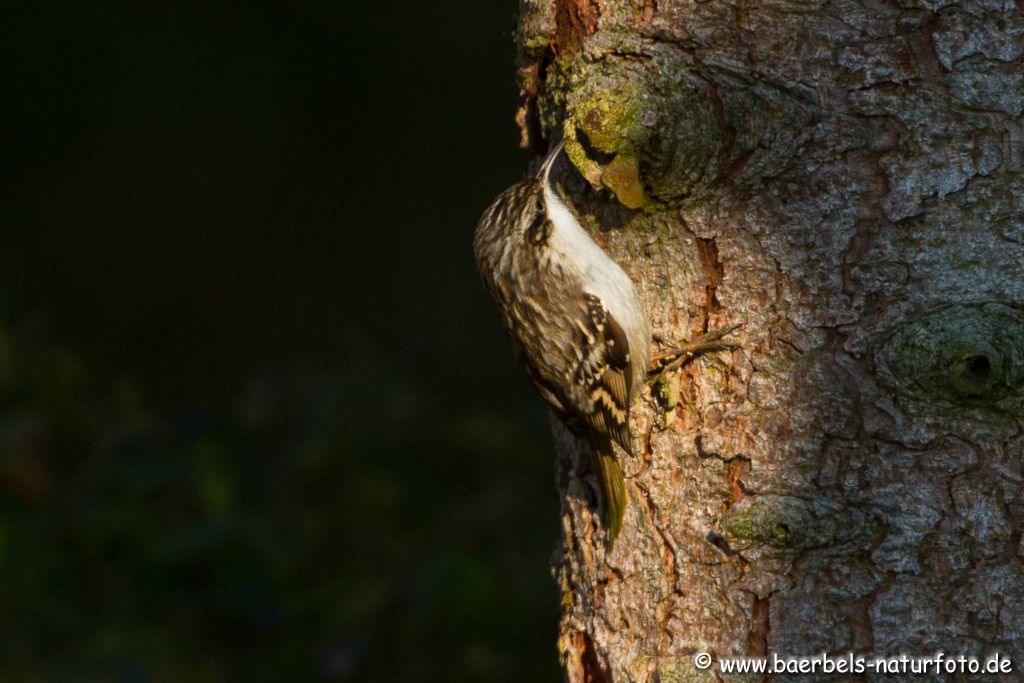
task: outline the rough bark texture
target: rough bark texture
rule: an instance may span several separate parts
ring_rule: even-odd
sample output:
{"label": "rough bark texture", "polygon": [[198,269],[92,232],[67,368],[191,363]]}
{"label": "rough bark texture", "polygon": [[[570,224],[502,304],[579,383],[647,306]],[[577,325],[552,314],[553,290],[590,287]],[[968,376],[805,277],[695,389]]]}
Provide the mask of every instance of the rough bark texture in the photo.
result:
{"label": "rough bark texture", "polygon": [[559,443],[565,545],[554,559],[564,607],[559,646],[570,682],[712,680],[719,674],[695,670],[692,654],[802,654],[854,652],[877,655],[1000,652],[1015,659],[1014,681],[1024,665],[1024,418],[1024,185],[1022,15],[1010,0],[714,0],[521,0],[518,33],[524,142],[540,151],[549,136],[566,137],[568,155],[582,177],[563,179],[584,221],[639,285],[655,330],[667,339],[688,339],[703,330],[743,321],[741,351],[700,359],[648,391],[633,409],[641,455],[624,463],[631,500],[621,537],[609,554],[601,547],[584,458],[570,439]]}

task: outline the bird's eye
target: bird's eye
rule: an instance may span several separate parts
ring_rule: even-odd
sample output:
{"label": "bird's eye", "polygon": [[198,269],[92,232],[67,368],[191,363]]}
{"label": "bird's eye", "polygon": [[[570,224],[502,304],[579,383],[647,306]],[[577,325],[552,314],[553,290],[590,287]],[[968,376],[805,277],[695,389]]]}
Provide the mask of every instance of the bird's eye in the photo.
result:
{"label": "bird's eye", "polygon": [[540,213],[534,217],[526,233],[527,239],[536,244],[540,244],[546,241],[548,234],[548,221],[545,213]]}

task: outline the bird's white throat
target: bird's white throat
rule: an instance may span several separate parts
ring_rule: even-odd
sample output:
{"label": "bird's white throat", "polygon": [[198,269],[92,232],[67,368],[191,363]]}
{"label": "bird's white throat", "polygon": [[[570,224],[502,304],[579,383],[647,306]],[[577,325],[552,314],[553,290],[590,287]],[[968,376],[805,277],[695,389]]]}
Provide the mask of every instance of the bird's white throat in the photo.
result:
{"label": "bird's white throat", "polygon": [[577,276],[585,291],[599,297],[613,317],[620,323],[627,332],[635,331],[640,334],[647,330],[646,316],[633,283],[620,266],[607,255],[580,224],[574,215],[549,184],[545,183],[544,190],[545,202],[552,229],[548,242],[549,248],[556,252],[561,263]]}

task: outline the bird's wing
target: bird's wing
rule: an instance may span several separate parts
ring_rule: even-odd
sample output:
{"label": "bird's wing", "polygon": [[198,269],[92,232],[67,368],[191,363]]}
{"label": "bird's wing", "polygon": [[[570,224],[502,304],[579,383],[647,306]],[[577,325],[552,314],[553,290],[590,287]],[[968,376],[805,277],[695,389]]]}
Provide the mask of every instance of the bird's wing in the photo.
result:
{"label": "bird's wing", "polygon": [[632,388],[629,342],[620,324],[615,320],[599,297],[588,293],[584,297],[584,314],[578,321],[579,332],[581,336],[579,348],[583,350],[575,371],[576,385],[583,388],[587,403],[583,406],[583,417],[590,428],[599,434],[607,434],[629,453],[633,453],[628,421]]}

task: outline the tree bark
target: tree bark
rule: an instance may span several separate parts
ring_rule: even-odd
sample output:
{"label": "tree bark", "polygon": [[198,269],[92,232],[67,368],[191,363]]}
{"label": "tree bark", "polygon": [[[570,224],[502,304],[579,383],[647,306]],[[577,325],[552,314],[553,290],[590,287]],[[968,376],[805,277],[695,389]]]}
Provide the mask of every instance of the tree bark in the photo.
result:
{"label": "tree bark", "polygon": [[564,603],[559,646],[569,681],[718,680],[719,672],[696,670],[692,655],[806,655],[853,652],[872,656],[999,653],[1014,659],[1014,681],[1024,663],[1024,419],[1024,240],[1022,15],[1010,0],[520,0],[517,38],[522,99],[518,117],[525,143],[539,151],[561,136],[579,176],[561,178],[585,225],[637,283],[656,333],[671,341],[740,321],[741,350],[699,359],[654,385],[632,409],[639,455],[623,462],[630,499],[622,534],[608,553],[598,541],[592,477],[573,439],[559,439],[558,481],[563,494],[563,546],[554,561]]}

